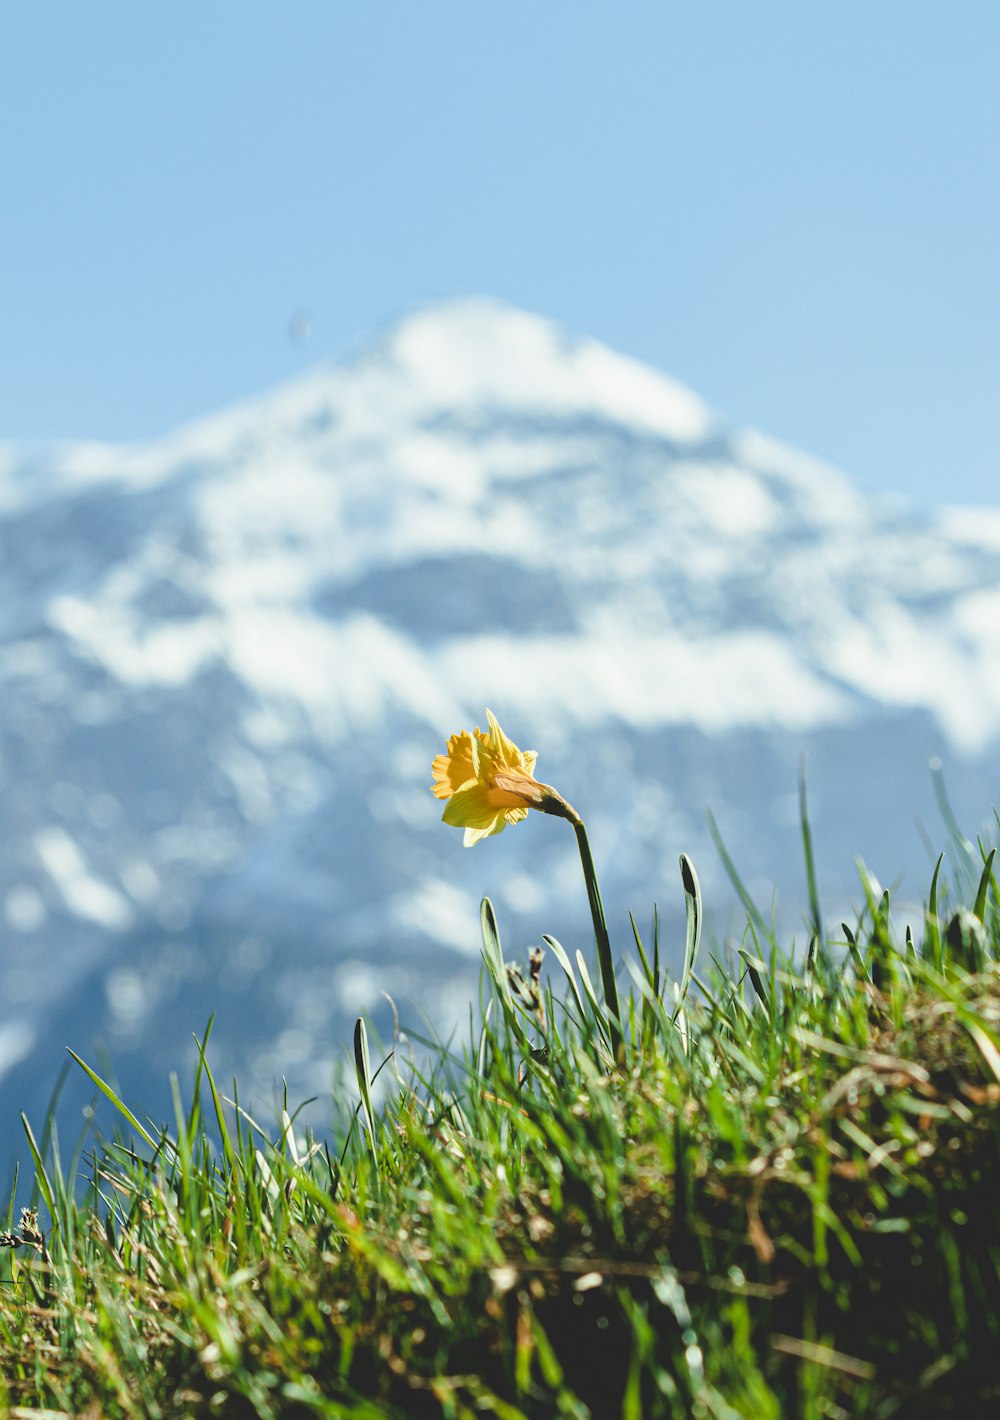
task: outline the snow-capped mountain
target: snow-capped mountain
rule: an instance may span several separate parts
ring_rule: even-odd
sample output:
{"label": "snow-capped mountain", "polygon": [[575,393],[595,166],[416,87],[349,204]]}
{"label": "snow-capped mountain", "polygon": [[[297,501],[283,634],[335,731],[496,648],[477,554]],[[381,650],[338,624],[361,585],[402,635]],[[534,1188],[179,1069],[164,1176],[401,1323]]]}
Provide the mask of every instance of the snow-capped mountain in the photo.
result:
{"label": "snow-capped mountain", "polygon": [[100,1038],[135,1107],[162,1108],[168,1071],[191,1062],[190,1035],[217,1011],[212,1059],[267,1111],[274,1080],[286,1076],[292,1098],[325,1092],[358,1010],[388,1025],[387,991],[411,1024],[420,1006],[444,1030],[477,995],[479,897],[492,894],[512,956],[546,932],[585,946],[587,917],[572,833],[541,815],[467,852],[428,791],[430,761],[453,730],[483,723],[487,704],[588,821],[613,933],[624,947],[629,907],[645,922],[656,899],[676,942],[681,907],[675,862],[681,848],[695,856],[709,900],[724,889],[703,816],[711,806],[746,878],[799,900],[796,762],[806,752],[822,883],[838,902],[851,895],[856,853],[887,882],[905,870],[912,895],[923,892],[927,855],[910,821],[921,814],[936,847],[943,835],[931,805],[928,757],[944,759],[953,796],[976,828],[1000,794],[1000,511],[944,512],[932,519],[867,502],[836,472],[757,433],[727,426],[694,395],[656,372],[517,310],[477,299],[428,308],[405,319],[357,357],[145,446],[72,445],[41,453],[0,447],[0,805],[6,849],[0,861],[0,1110],[9,1138],[20,1107],[39,1117],[67,1043],[95,1061]]}

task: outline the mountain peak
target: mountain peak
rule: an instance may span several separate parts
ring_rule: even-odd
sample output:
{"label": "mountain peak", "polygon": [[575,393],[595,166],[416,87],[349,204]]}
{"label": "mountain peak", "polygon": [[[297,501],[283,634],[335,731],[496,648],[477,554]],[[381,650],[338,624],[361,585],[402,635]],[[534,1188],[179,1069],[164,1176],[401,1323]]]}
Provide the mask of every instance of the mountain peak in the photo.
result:
{"label": "mountain peak", "polygon": [[544,409],[547,415],[586,415],[647,429],[650,433],[684,443],[702,439],[711,427],[711,413],[702,400],[678,382],[593,340],[575,337],[546,319],[492,299],[478,297],[451,300],[423,307],[403,318],[389,333],[386,349],[407,384],[435,403],[447,407],[485,406],[498,409]]}

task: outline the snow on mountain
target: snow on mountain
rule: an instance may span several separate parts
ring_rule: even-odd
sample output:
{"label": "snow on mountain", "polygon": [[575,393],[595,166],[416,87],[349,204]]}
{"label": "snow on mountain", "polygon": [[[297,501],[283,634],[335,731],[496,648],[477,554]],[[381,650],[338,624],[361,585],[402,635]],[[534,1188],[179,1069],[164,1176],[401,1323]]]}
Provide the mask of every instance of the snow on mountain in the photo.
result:
{"label": "snow on mountain", "polygon": [[620,942],[628,908],[679,910],[674,863],[681,848],[695,854],[707,888],[722,890],[702,817],[711,805],[745,873],[763,888],[798,862],[794,775],[805,749],[825,886],[845,899],[857,851],[887,880],[906,869],[919,895],[924,854],[904,833],[916,812],[936,831],[925,770],[931,753],[946,759],[953,795],[979,822],[996,797],[1000,707],[1000,513],[947,511],[932,520],[865,502],[837,472],[754,432],[730,428],[676,382],[525,313],[476,299],[418,310],[353,359],[143,446],[0,450],[0,806],[7,850],[0,864],[1,1110],[39,1109],[65,1043],[87,1054],[100,1036],[135,1100],[154,1099],[212,1009],[219,1069],[266,1098],[277,1075],[304,1093],[323,1093],[358,1009],[389,1021],[381,991],[445,1024],[461,1015],[476,992],[478,898],[489,890],[515,955],[546,931],[585,945],[586,915],[571,836],[541,818],[467,853],[428,792],[430,760],[453,729],[482,722],[487,704],[587,818]]}

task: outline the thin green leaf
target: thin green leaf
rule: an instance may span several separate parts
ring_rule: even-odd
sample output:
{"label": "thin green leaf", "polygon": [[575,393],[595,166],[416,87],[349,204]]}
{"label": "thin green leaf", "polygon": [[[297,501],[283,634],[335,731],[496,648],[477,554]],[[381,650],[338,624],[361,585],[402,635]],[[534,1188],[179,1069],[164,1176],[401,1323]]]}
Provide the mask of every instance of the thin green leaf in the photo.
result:
{"label": "thin green leaf", "polygon": [[657,988],[653,969],[649,962],[635,919],[634,914],[630,912],[629,918],[633,936],[643,969],[646,975],[646,980],[655,993]]}
{"label": "thin green leaf", "polygon": [[354,1059],[362,1109],[372,1157],[377,1173],[379,1164],[376,1144],[375,1121],[371,1087],[372,1080],[367,1032],[363,1018],[359,1017],[356,1023],[354,1035]]}
{"label": "thin green leaf", "polygon": [[37,1185],[50,1215],[53,1219],[57,1216],[55,1196],[44,1162],[43,1158],[26,1115],[22,1111],[20,1117],[34,1165]]}
{"label": "thin green leaf", "polygon": [[674,1013],[675,1018],[681,1008],[688,990],[700,947],[703,921],[703,911],[700,885],[692,860],[683,852],[679,859],[682,883],[685,895],[686,933],[684,961]]}
{"label": "thin green leaf", "polygon": [[937,971],[942,967],[942,955],[940,925],[938,914],[938,879],[944,857],[943,853],[938,857],[934,870],[931,883],[926,923],[927,941],[932,963]]}
{"label": "thin green leaf", "polygon": [[592,1007],[592,1013],[599,1030],[606,1042],[610,1044],[611,1037],[610,1030],[604,1011],[601,1006],[591,979],[583,953],[578,950],[576,955],[578,968],[584,991]]}
{"label": "thin green leaf", "polygon": [[198,1070],[203,1071],[208,1083],[225,1159],[231,1175],[241,1170],[240,1161],[234,1151],[220,1096],[215,1083],[213,1074],[206,1059],[205,1053],[212,1024],[211,1018],[202,1041],[195,1040],[199,1055]]}
{"label": "thin green leaf", "polygon": [[712,839],[728,876],[748,914],[762,936],[768,936],[768,929],[764,919],[739,874],[734,862],[725,846],[713,815],[709,810],[706,816]]}
{"label": "thin green leaf", "polygon": [[481,904],[481,926],[483,942],[482,954],[490,976],[494,983],[505,1015],[518,1041],[523,1042],[528,1038],[517,1013],[503,957],[498,927],[492,903],[488,897],[484,897]]}
{"label": "thin green leaf", "polygon": [[479,1079],[485,1078],[487,1065],[488,1049],[491,1038],[489,1027],[490,1016],[495,1002],[491,998],[487,1003],[483,1018],[483,1023],[480,1033],[476,1059],[476,1071]]}
{"label": "thin green leaf", "polygon": [[569,957],[559,941],[550,935],[543,934],[543,940],[549,947],[566,976],[569,983],[582,1020],[586,1018],[587,1013],[584,1004]]}
{"label": "thin green leaf", "polygon": [[766,964],[759,958],[751,956],[741,945],[737,950],[746,967],[753,989],[766,1013],[770,1016],[770,999],[761,972],[767,970]]}
{"label": "thin green leaf", "polygon": [[842,922],[841,926],[858,975],[862,980],[870,981],[870,974],[859,949],[855,934],[847,924]]}
{"label": "thin green leaf", "polygon": [[996,853],[995,847],[989,853],[985,860],[983,871],[980,880],[973,909],[974,914],[982,923],[985,919],[987,895],[991,884],[992,868]]}
{"label": "thin green leaf", "polygon": [[943,770],[940,760],[935,758],[931,760],[929,765],[936,802],[943,821],[951,834],[953,840],[968,862],[974,859],[974,846],[962,831],[951,805],[946,789]]}
{"label": "thin green leaf", "polygon": [[161,1146],[147,1131],[110,1086],[80,1057],[67,1046],[67,1051],[97,1087],[129,1123],[147,1145],[157,1152]]}
{"label": "thin green leaf", "polygon": [[824,940],[820,903],[816,877],[812,837],[808,811],[805,765],[805,756],[801,757],[799,765],[799,801],[801,830],[810,910],[810,923],[812,932],[817,944],[821,945]]}

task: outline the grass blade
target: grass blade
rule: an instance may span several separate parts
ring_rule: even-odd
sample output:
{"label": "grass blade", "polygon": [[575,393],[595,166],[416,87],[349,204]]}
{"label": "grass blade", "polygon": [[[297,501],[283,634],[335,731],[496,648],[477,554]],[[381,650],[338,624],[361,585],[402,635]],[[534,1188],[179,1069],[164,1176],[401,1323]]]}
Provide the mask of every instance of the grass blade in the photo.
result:
{"label": "grass blade", "polygon": [[[199,1041],[196,1036],[196,1045],[199,1053],[198,1072],[204,1074],[209,1086],[224,1156],[230,1173],[235,1175],[240,1167],[238,1158],[234,1150],[221,1099],[211,1069],[208,1065],[205,1054],[212,1022],[210,1020],[209,1026],[205,1033],[203,1040]],[[197,1083],[194,1092],[197,1094]]]}
{"label": "grass blade", "polygon": [[599,1001],[588,970],[583,953],[577,950],[577,965],[584,991],[591,1005],[593,1015],[599,1031],[605,1042],[610,1045],[611,1038],[607,1019]]}
{"label": "grass blade", "polygon": [[498,928],[492,903],[488,897],[484,897],[481,904],[481,927],[483,942],[482,956],[496,988],[504,1013],[517,1039],[522,1042],[527,1038],[517,1014],[503,957]]}
{"label": "grass blade", "polygon": [[367,1031],[363,1018],[359,1017],[356,1023],[354,1035],[354,1055],[356,1072],[361,1102],[370,1149],[377,1176],[379,1165],[376,1145],[375,1122],[371,1086],[372,1081]]}
{"label": "grass blade", "polygon": [[744,907],[760,935],[765,937],[769,935],[767,924],[740,876],[734,862],[725,846],[713,815],[709,810],[706,815],[711,837],[728,876]]}
{"label": "grass blade", "polygon": [[635,920],[634,914],[630,912],[629,919],[635,943],[648,984],[658,994],[653,968],[650,964]]}
{"label": "grass blade", "polygon": [[700,885],[693,863],[687,855],[682,853],[679,859],[682,883],[685,895],[686,925],[685,949],[682,973],[673,1015],[675,1019],[680,1010],[688,990],[701,943],[703,916],[703,909]]}
{"label": "grass blade", "polygon": [[820,903],[816,877],[814,856],[808,810],[805,767],[805,755],[800,759],[799,770],[799,797],[800,819],[810,912],[810,923],[812,934],[816,941],[818,949],[821,949],[824,939]]}
{"label": "grass blade", "polygon": [[766,1014],[770,1016],[770,1006],[769,995],[760,972],[767,969],[762,959],[752,956],[742,945],[737,950],[746,967],[753,989],[759,1000]]}
{"label": "grass blade", "polygon": [[553,937],[546,934],[543,939],[550,949],[567,977],[582,1021],[586,1019],[587,1014],[572,965],[568,956],[561,944]]}
{"label": "grass blade", "polygon": [[930,770],[935,798],[940,815],[956,847],[967,870],[971,870],[975,859],[974,846],[961,829],[947,794],[941,762],[935,758],[930,761]]}
{"label": "grass blade", "polygon": [[158,1152],[161,1146],[147,1131],[110,1086],[80,1057],[67,1046],[67,1051],[104,1095],[123,1116],[148,1146]]}
{"label": "grass blade", "polygon": [[23,1128],[25,1132],[35,1171],[37,1186],[52,1219],[55,1220],[57,1214],[55,1196],[41,1153],[26,1115],[22,1112],[20,1116]]}
{"label": "grass blade", "polygon": [[991,884],[992,868],[996,852],[994,847],[985,859],[983,871],[981,876],[973,909],[974,914],[982,923],[985,919],[987,895]]}
{"label": "grass blade", "polygon": [[926,927],[926,940],[934,969],[940,971],[942,967],[942,956],[940,926],[938,914],[938,879],[944,857],[942,853],[938,858],[934,870],[930,888]]}

